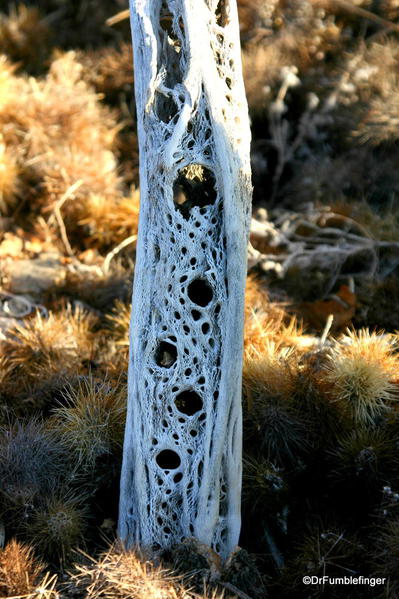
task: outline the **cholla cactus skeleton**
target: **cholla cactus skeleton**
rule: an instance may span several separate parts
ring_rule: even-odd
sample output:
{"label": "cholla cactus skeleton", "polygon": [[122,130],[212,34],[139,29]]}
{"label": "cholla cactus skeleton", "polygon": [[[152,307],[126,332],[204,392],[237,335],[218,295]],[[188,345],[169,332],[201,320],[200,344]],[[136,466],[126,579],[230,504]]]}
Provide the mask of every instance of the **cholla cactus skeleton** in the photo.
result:
{"label": "cholla cactus skeleton", "polygon": [[241,384],[243,309],[251,191],[249,155],[250,134],[246,101],[242,78],[236,0],[131,0],[137,113],[140,150],[141,205],[132,315],[128,410],[122,471],[119,534],[126,545],[140,544],[165,547],[192,535],[226,557],[238,541],[240,526],[241,461]]}

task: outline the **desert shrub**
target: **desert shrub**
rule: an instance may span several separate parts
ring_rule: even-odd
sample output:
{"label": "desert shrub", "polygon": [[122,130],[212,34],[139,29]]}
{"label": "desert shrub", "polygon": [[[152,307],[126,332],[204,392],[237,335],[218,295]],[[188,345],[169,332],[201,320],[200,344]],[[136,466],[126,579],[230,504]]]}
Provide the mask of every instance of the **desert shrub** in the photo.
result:
{"label": "desert shrub", "polygon": [[89,470],[93,469],[98,459],[118,451],[122,447],[125,422],[125,417],[127,389],[125,384],[116,385],[114,381],[97,379],[91,375],[79,380],[75,386],[70,385],[65,390],[63,395],[62,404],[53,410],[52,425],[64,444],[72,450],[80,466]]}
{"label": "desert shrub", "polygon": [[47,318],[38,313],[31,319],[15,327],[3,345],[5,356],[4,360],[7,371],[3,385],[8,394],[13,392],[17,394],[26,393],[42,386],[43,380],[52,381],[52,386],[61,386],[67,375],[74,375],[85,367],[85,361],[91,360],[93,349],[93,336],[92,329],[96,321],[96,317],[79,307],[73,310],[70,305],[55,313],[50,312]]}
{"label": "desert shrub", "polygon": [[68,462],[65,446],[61,444],[54,434],[39,419],[32,419],[24,423],[17,422],[10,427],[2,427],[0,434],[0,498],[1,512],[7,515],[8,520],[18,527],[24,524],[31,516],[35,508],[40,505],[48,497],[53,495],[64,483],[72,473],[72,467]]}

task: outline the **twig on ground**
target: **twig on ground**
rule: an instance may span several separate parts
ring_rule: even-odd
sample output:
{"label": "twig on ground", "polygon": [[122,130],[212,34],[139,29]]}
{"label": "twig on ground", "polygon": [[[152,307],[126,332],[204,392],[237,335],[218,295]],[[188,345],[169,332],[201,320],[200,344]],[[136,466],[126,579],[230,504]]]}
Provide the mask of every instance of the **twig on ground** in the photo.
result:
{"label": "twig on ground", "polygon": [[130,13],[129,9],[127,9],[117,13],[111,17],[106,20],[106,25],[111,27],[112,26],[119,23],[120,22],[129,18],[130,14]]}
{"label": "twig on ground", "polygon": [[61,208],[66,201],[71,198],[75,191],[81,187],[84,182],[82,179],[80,179],[73,184],[72,184],[57,202],[54,207],[53,212],[54,216],[57,221],[60,231],[61,238],[64,244],[66,251],[69,256],[74,256],[72,248],[69,242],[67,234],[65,225],[61,213]]}
{"label": "twig on ground", "polygon": [[329,314],[327,317],[325,326],[321,336],[319,345],[321,349],[325,344],[327,339],[327,337],[329,332],[332,326],[334,319],[334,314]]}
{"label": "twig on ground", "polygon": [[111,260],[123,249],[132,243],[134,243],[137,239],[137,235],[132,235],[125,239],[120,243],[112,250],[107,254],[104,260],[103,266],[103,270],[106,274],[108,272]]}
{"label": "twig on ground", "polygon": [[[248,248],[248,269],[258,265],[264,270],[269,272],[274,271],[279,278],[283,278],[289,269],[294,267],[309,272],[313,268],[318,268],[329,273],[325,288],[325,295],[329,294],[339,278],[360,276],[370,278],[377,277],[383,281],[399,263],[399,243],[373,239],[365,227],[349,217],[332,212],[329,207],[316,209],[313,206],[305,212],[300,214],[287,211],[278,211],[273,221],[265,223],[252,219],[251,230],[251,242]],[[257,251],[257,240],[260,244],[259,249],[268,244],[271,248],[270,252]],[[348,272],[349,263],[353,264],[352,272]],[[274,253],[272,248],[280,250]],[[359,270],[355,271],[358,264]]]}

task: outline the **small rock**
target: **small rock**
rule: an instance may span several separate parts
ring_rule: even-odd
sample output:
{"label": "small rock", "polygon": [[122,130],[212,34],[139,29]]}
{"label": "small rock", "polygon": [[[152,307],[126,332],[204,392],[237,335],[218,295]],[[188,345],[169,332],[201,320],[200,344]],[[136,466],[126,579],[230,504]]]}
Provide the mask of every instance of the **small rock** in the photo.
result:
{"label": "small rock", "polygon": [[62,265],[58,255],[49,254],[35,259],[7,260],[0,263],[0,270],[4,287],[10,292],[14,294],[30,294],[37,296],[57,285],[63,282],[66,277],[66,267]]}

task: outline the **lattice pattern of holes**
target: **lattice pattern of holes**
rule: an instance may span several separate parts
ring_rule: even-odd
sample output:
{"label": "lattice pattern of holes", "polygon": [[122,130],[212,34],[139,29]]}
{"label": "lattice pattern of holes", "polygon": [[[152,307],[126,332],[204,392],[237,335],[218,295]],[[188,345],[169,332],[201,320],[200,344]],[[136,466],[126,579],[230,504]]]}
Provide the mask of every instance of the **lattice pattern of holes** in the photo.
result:
{"label": "lattice pattern of holes", "polygon": [[[224,101],[221,108],[210,101],[211,90],[204,74],[198,78],[199,65],[194,64],[192,23],[196,18],[188,13],[202,5],[182,0],[142,0],[141,4],[149,3],[146,15],[150,15],[156,66],[153,90],[140,108],[138,100],[139,125],[141,116],[145,133],[140,139],[145,183],[141,185],[145,229],[141,236],[143,265],[136,264],[141,296],[135,293],[136,316],[133,322],[137,339],[131,367],[141,384],[134,380],[134,414],[131,435],[141,432],[135,447],[135,469],[127,471],[126,477],[133,507],[130,512],[129,532],[136,541],[164,546],[193,535],[206,540],[218,551],[226,555],[231,498],[227,487],[234,477],[230,472],[240,473],[239,413],[236,406],[227,406],[227,424],[220,431],[216,430],[221,396],[221,364],[225,347],[227,311],[230,284],[226,259],[226,236],[225,203],[233,200],[225,195],[224,171],[214,122],[231,121],[230,140],[235,144],[242,136],[240,111],[244,94],[240,77],[237,21],[231,29],[231,0],[205,0],[201,9],[210,11],[201,16],[208,29],[215,70]],[[216,464],[214,435],[225,436],[223,458],[210,485],[208,471]],[[210,538],[202,516],[207,509],[215,524]],[[246,219],[249,213],[249,202],[241,209]],[[238,387],[235,400],[239,405],[240,393]]]}
{"label": "lattice pattern of holes", "polygon": [[[223,251],[223,200],[214,183],[201,202],[196,196],[195,184],[184,189],[189,205],[182,211],[182,204],[176,204],[175,198],[167,197],[167,188],[159,175],[155,175],[149,184],[156,190],[147,246],[161,248],[158,261],[153,263],[154,283],[151,303],[156,315],[147,334],[145,377],[148,397],[154,397],[152,419],[145,424],[157,443],[152,446],[152,458],[159,466],[159,457],[174,451],[181,457],[181,463],[176,468],[172,458],[169,468],[157,468],[150,483],[150,495],[155,506],[162,503],[166,493],[168,510],[177,511],[172,505],[181,498],[182,504],[178,519],[170,519],[163,508],[161,517],[163,523],[153,522],[154,538],[167,537],[173,541],[181,540],[182,530],[194,529],[204,459],[198,449],[203,444],[206,431],[206,414],[211,415],[214,411],[214,394],[218,392],[220,377],[220,363],[216,366],[220,351],[222,307],[227,298],[225,283],[225,258]],[[190,181],[196,182],[197,163],[191,163],[177,171],[176,181],[183,187],[182,169]],[[177,193],[175,183],[171,191],[173,196]],[[199,192],[205,193],[199,184]],[[167,521],[168,533],[164,532]]]}

